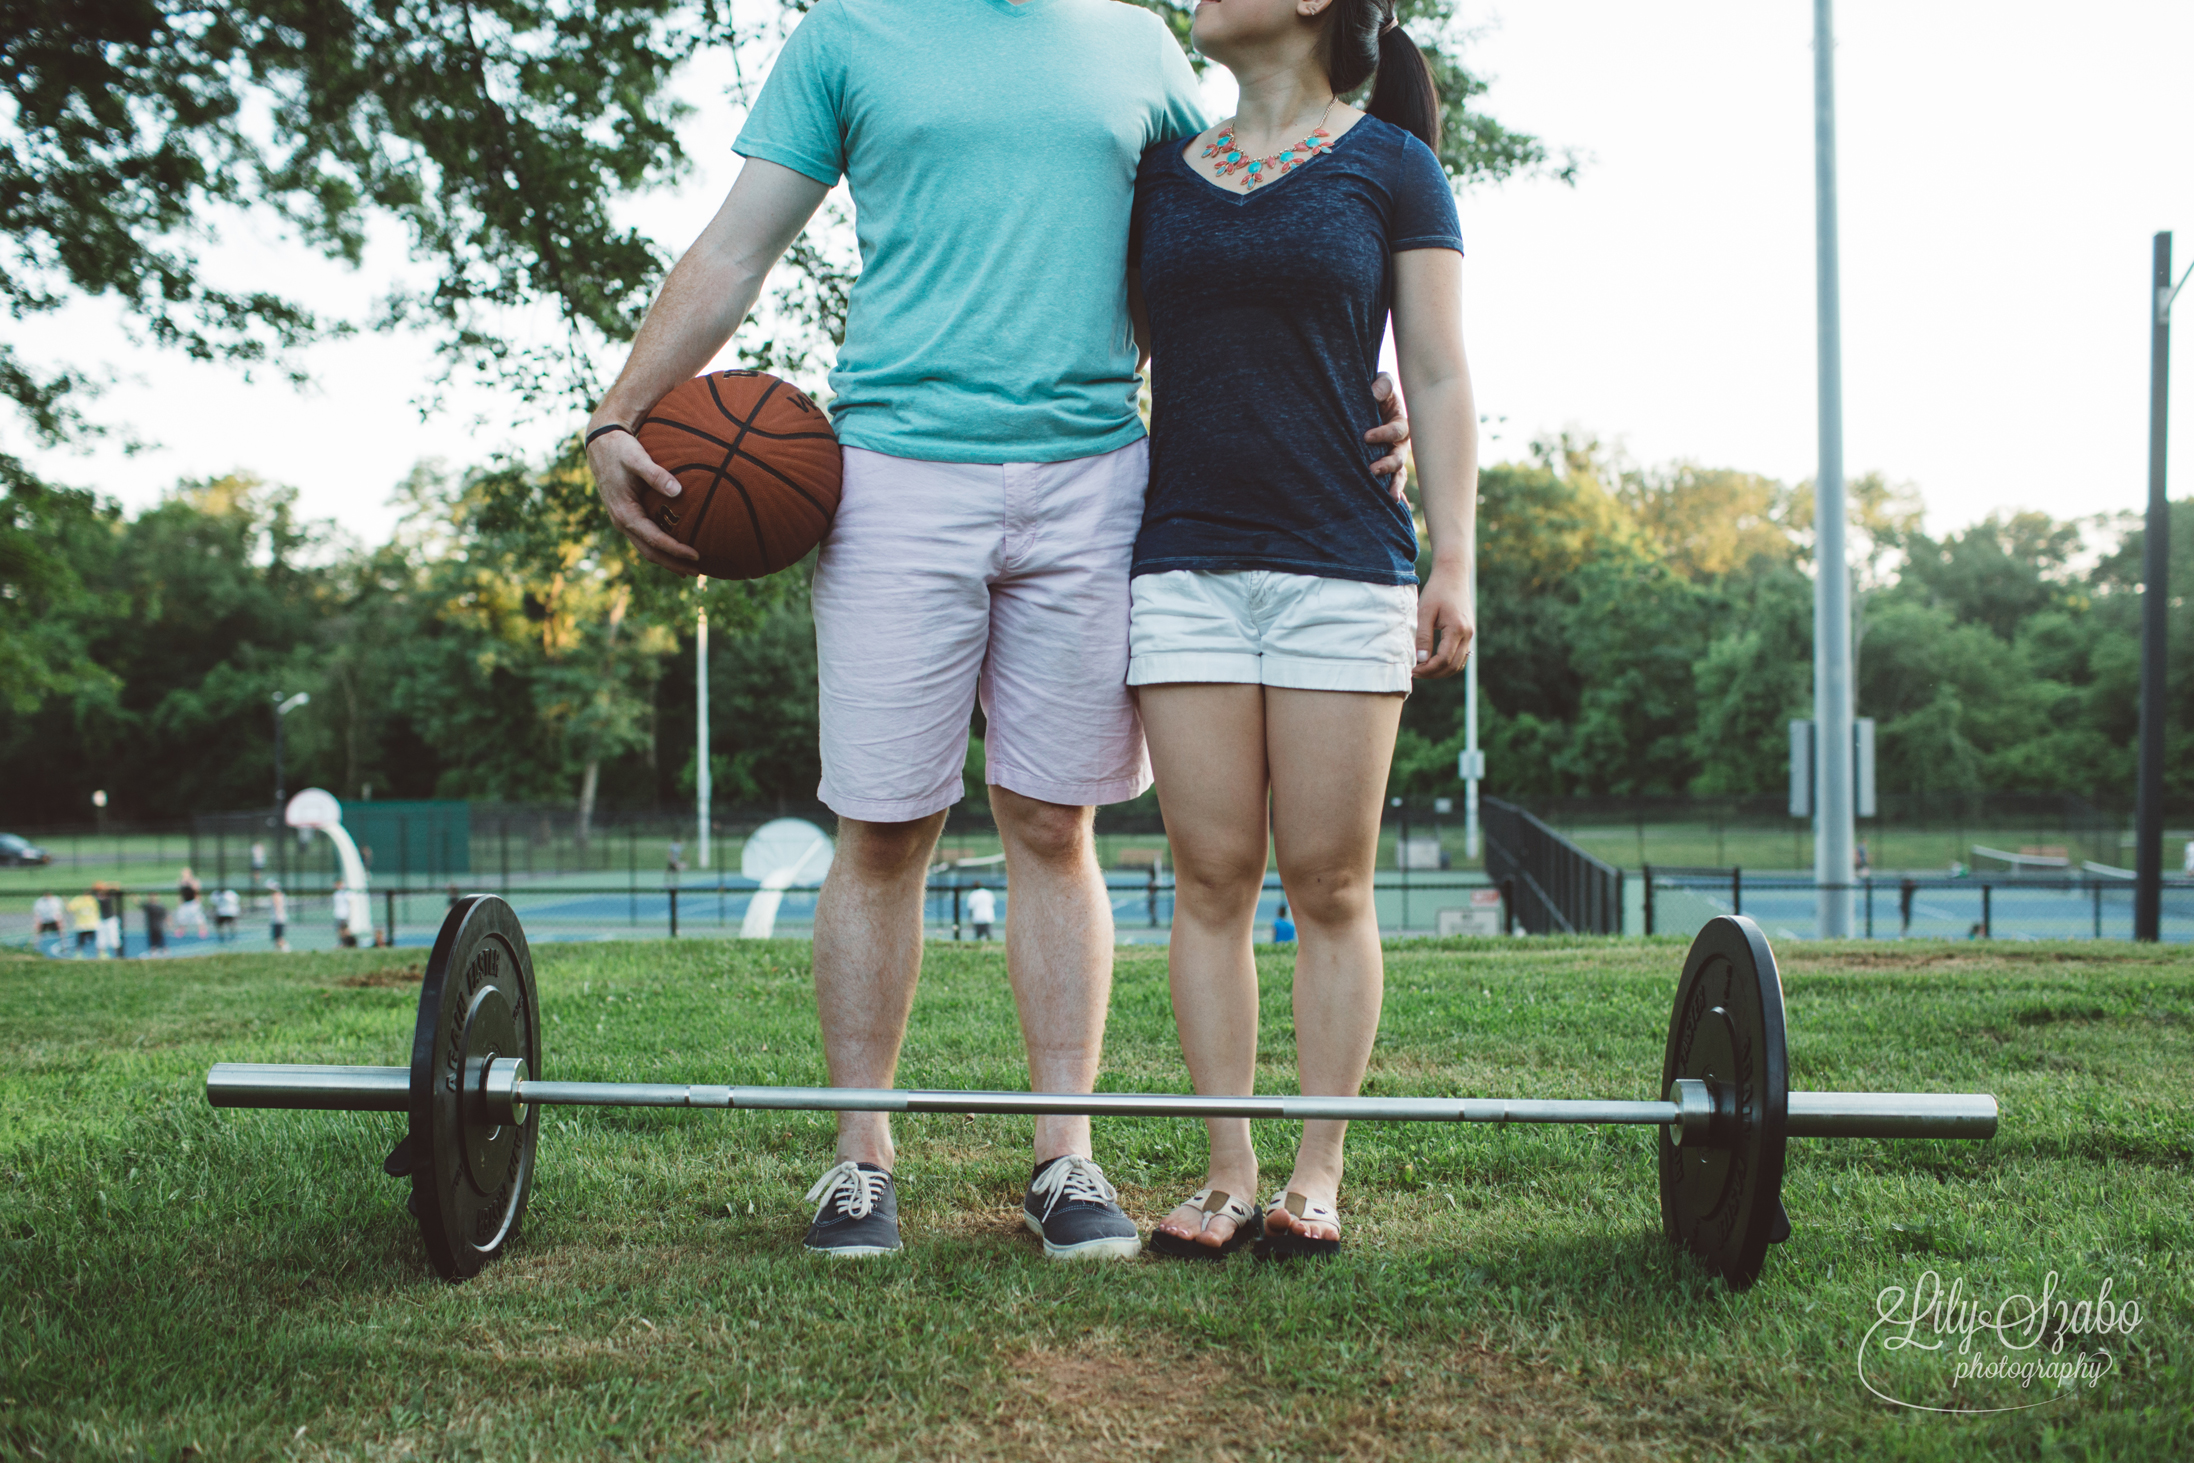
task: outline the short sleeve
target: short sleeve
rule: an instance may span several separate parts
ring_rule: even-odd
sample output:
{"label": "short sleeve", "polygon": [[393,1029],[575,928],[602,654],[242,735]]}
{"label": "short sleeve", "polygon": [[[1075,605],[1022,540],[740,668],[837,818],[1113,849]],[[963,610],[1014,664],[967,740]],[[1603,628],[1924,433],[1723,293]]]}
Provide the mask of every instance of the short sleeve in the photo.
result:
{"label": "short sleeve", "polygon": [[803,18],[781,50],[732,149],[739,155],[777,163],[831,187],[845,171],[846,153],[842,103],[849,64],[848,39],[838,21],[838,5],[825,0]]}
{"label": "short sleeve", "polygon": [[1397,164],[1389,252],[1443,247],[1463,253],[1455,195],[1435,154],[1417,137],[1405,133]]}
{"label": "short sleeve", "polygon": [[1148,142],[1188,138],[1200,133],[1211,123],[1204,110],[1197,78],[1180,46],[1164,23],[1152,15],[1149,19],[1159,38],[1159,62],[1160,88],[1157,113]]}

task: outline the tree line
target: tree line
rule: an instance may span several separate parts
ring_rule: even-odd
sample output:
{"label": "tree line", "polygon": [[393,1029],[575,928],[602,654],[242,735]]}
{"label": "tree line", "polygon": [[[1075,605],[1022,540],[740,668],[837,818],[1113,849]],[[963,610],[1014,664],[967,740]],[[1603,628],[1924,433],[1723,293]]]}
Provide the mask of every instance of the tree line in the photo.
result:
{"label": "tree line", "polygon": [[[458,797],[567,804],[585,827],[596,806],[653,807],[689,800],[696,780],[693,655],[696,610],[711,616],[712,784],[725,805],[810,800],[817,780],[815,656],[804,565],[768,582],[696,585],[634,561],[598,511],[576,453],[545,465],[415,471],[398,489],[402,521],[386,543],[366,546],[297,515],[295,492],[242,477],[184,483],[135,515],[94,493],[46,484],[11,466],[0,506],[0,777],[12,822],[81,822],[96,787],[120,816],[154,818],[264,805],[272,793],[273,698],[303,690],[313,699],[284,723],[289,787],[324,785],[345,798]],[[1786,780],[1787,720],[1809,714],[1811,687],[1810,489],[1730,469],[1624,469],[1592,444],[1562,440],[1485,471],[1480,491],[1481,731],[1492,793],[1513,795],[1776,794]],[[2130,796],[2138,687],[2139,524],[2130,515],[2065,523],[2036,513],[2001,514],[1939,539],[1921,530],[1916,501],[1868,477],[1856,482],[1858,710],[1877,719],[1881,785],[1886,792],[2073,791],[2113,804]],[[1461,679],[1420,686],[1406,707],[1391,790],[1414,797],[1452,794],[1465,713]],[[2172,791],[2194,791],[2194,625],[2180,596],[2173,613]],[[2194,502],[2174,504],[2177,582],[2194,582]]]}
{"label": "tree line", "polygon": [[[154,346],[275,374],[296,373],[299,347],[363,328],[419,332],[455,371],[497,382],[515,402],[575,416],[598,390],[593,365],[632,330],[670,254],[616,220],[619,201],[682,176],[680,69],[704,51],[729,52],[744,92],[811,0],[510,0],[488,12],[451,0],[405,6],[134,0],[116,7],[30,6],[0,36],[0,83],[11,106],[0,156],[0,308],[18,317],[105,298]],[[691,627],[704,602],[715,628],[713,782],[725,802],[808,798],[815,784],[813,639],[799,571],[766,584],[693,586],[639,567],[601,524],[575,453],[551,462],[418,470],[401,488],[403,524],[387,544],[364,546],[298,516],[294,493],[241,476],[183,484],[137,514],[0,457],[0,770],[10,821],[80,821],[96,788],[126,817],[257,806],[272,794],[272,694],[311,692],[286,726],[291,787],[317,782],[350,797],[472,796],[569,803],[574,809],[682,801],[695,780]],[[1491,790],[1522,794],[1770,793],[1782,785],[1786,719],[1806,713],[1810,684],[1809,492],[1735,470],[1625,468],[1588,442],[1556,441],[1484,474],[1481,662]],[[2062,789],[2121,799],[2129,791],[2137,684],[2137,524],[2006,515],[1938,540],[1923,533],[1912,501],[1874,480],[1857,483],[1859,711],[1880,721],[1883,787],[1891,790]],[[414,265],[367,313],[337,317],[298,299],[215,284],[200,268],[208,236],[239,221],[355,266],[370,227],[394,226]],[[1453,0],[1403,0],[1401,15],[1431,62],[1447,113],[1440,158],[1458,189],[1515,176],[1576,180],[1576,158],[1489,116]],[[734,342],[744,360],[806,381],[842,335],[850,265],[846,221],[830,204],[772,277],[771,300]],[[102,421],[99,374],[71,361],[31,361],[0,341],[0,392],[17,427],[46,444],[160,425]],[[1459,680],[1411,696],[1394,773],[1397,793],[1450,793],[1462,731]],[[2173,789],[2187,791],[2190,627],[2174,602]],[[1191,0],[1138,0],[1185,36]],[[2175,533],[2180,584],[2194,543],[2192,523]]]}

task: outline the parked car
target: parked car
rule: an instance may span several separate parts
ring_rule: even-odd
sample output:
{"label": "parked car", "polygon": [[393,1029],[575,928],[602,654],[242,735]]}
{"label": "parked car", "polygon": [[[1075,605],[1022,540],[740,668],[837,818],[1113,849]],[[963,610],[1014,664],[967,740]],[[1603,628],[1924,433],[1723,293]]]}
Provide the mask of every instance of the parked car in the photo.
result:
{"label": "parked car", "polygon": [[45,865],[52,863],[52,854],[16,835],[0,832],[0,865]]}

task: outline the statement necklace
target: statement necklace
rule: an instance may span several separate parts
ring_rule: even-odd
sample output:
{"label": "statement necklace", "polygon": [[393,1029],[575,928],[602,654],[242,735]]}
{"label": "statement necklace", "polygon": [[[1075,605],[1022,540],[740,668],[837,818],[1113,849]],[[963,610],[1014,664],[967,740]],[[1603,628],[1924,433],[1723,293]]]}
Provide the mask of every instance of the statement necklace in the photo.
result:
{"label": "statement necklace", "polygon": [[1223,179],[1231,179],[1237,172],[1246,175],[1245,191],[1271,178],[1287,174],[1295,166],[1329,150],[1334,142],[1324,125],[1334,103],[1330,99],[1312,132],[1300,142],[1262,158],[1248,158],[1234,143],[1234,119],[1229,120],[1200,156],[1206,159],[1217,159],[1216,174]]}

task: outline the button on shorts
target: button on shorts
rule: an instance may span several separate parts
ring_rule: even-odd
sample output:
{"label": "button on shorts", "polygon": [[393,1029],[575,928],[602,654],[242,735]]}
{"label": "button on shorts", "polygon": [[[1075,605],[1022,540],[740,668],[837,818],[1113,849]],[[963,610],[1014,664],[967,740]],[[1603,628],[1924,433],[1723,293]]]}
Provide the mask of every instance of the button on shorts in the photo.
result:
{"label": "button on shorts", "polygon": [[986,781],[1029,797],[1074,807],[1133,799],[1152,782],[1139,717],[1126,686],[1130,563],[1148,483],[1147,439],[1106,453],[1062,462],[999,465],[917,461],[847,446],[841,502],[817,563],[812,594],[819,655],[821,800],[842,816],[874,822],[910,821],[941,811],[961,798],[972,711],[979,699],[986,717]]}
{"label": "button on shorts", "polygon": [[1130,686],[1191,682],[1246,683],[1293,689],[1406,694],[1411,687],[1416,652],[1417,588],[1266,570],[1232,571],[1174,570],[1136,576],[1132,583]]}

